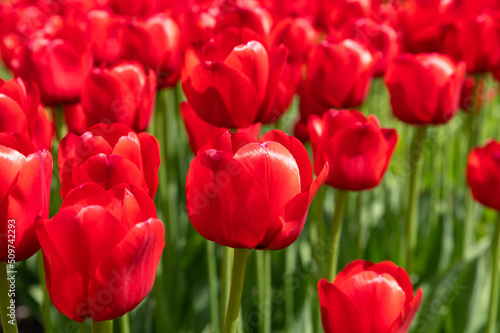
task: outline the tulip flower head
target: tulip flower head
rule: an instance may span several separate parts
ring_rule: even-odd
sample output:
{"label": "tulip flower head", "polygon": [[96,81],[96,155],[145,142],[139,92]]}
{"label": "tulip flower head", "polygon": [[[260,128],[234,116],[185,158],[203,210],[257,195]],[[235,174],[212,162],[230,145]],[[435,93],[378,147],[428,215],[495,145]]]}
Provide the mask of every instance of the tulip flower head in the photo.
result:
{"label": "tulip flower head", "polygon": [[471,151],[468,158],[467,171],[467,180],[473,197],[477,201],[490,208],[500,211],[500,142],[496,141],[491,141],[483,147],[478,147]]}
{"label": "tulip flower head", "polygon": [[67,124],[70,132],[81,134],[91,126],[100,123],[121,123],[139,132],[144,131],[149,124],[152,115],[156,90],[156,76],[152,70],[145,70],[138,62],[122,62],[110,68],[93,68],[86,79],[81,92],[81,104],[66,107],[64,111]]}
{"label": "tulip flower head", "polygon": [[257,141],[246,133],[225,133],[215,137],[202,149],[191,163],[186,180],[187,213],[194,228],[205,238],[222,245],[235,248],[280,249],[287,247],[297,239],[303,228],[309,206],[314,195],[323,182],[328,172],[327,165],[313,182],[312,177],[312,168],[305,148],[296,138],[290,137],[281,131],[274,130],[265,134]]}
{"label": "tulip flower head", "polygon": [[[52,157],[49,151],[45,150],[37,151],[28,139],[20,134],[13,134],[2,132],[0,137],[0,225],[2,229],[0,240],[0,261],[7,262],[8,258],[8,245],[15,246],[15,261],[21,261],[27,259],[37,252],[40,247],[36,234],[35,227],[38,221],[48,218],[49,210],[49,202],[52,174]],[[15,230],[14,238],[8,236],[9,224],[13,225]],[[14,240],[13,244],[7,241]]]}
{"label": "tulip flower head", "polygon": [[138,134],[123,124],[98,124],[93,126],[80,136],[69,132],[60,142],[58,156],[58,163],[60,171],[61,187],[61,194],[64,199],[70,190],[87,182],[96,182],[106,189],[122,183],[133,185],[140,187],[154,198],[158,184],[158,173],[160,162],[159,144],[156,138],[145,132]]}
{"label": "tulip flower head", "polygon": [[0,108],[3,112],[0,112],[0,132],[20,133],[30,139],[35,149],[39,150],[43,149],[50,150],[54,131],[54,127],[48,116],[44,106],[40,103],[40,94],[35,82],[26,83],[20,78],[16,78],[5,82],[0,79]]}
{"label": "tulip flower head", "polygon": [[187,49],[184,68],[181,74],[182,86],[188,102],[201,119],[217,127],[236,128],[243,128],[259,122],[265,123],[274,122],[283,111],[276,113],[274,106],[274,101],[278,92],[278,88],[287,58],[287,49],[283,46],[270,49],[266,48],[263,38],[250,30],[243,30],[242,34],[235,28],[229,28],[207,43],[202,46],[200,51],[194,48]]}
{"label": "tulip flower head", "polygon": [[47,289],[54,306],[65,315],[75,321],[82,322],[88,317],[95,321],[112,320],[134,309],[151,291],[160,257],[165,244],[163,223],[157,219],[154,202],[141,188],[120,184],[107,190],[95,183],[87,183],[70,192],[64,200],[60,210],[53,218],[39,223],[36,230],[43,252]]}
{"label": "tulip flower head", "polygon": [[375,264],[367,261],[357,260],[347,265],[336,277],[332,284],[325,279],[318,281],[319,298],[323,327],[326,333],[342,333],[407,332],[415,315],[419,308],[422,300],[422,290],[418,289],[414,296],[412,284],[408,275],[405,270],[388,261]]}
{"label": "tulip flower head", "polygon": [[387,129],[381,128],[377,118],[371,115],[367,118],[358,111],[340,110],[330,110],[324,114],[322,118],[315,115],[311,116],[308,123],[309,135],[313,149],[314,161],[314,170],[318,175],[326,162],[330,165],[330,172],[326,180],[326,184],[339,189],[352,191],[367,190],[379,185],[387,169],[398,140],[397,132],[393,129]]}
{"label": "tulip flower head", "polygon": [[394,60],[387,70],[385,82],[391,96],[391,103],[393,114],[403,122],[416,125],[435,124],[447,123],[457,113],[461,90],[465,74],[465,64],[461,62],[456,63],[449,57],[435,53],[414,55],[410,54],[401,55]]}

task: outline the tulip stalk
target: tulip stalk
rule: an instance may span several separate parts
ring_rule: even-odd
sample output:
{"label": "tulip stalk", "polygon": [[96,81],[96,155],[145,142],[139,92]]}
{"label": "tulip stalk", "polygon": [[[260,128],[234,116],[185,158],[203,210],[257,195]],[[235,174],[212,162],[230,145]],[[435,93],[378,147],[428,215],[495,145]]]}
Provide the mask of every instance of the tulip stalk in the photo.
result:
{"label": "tulip stalk", "polygon": [[348,195],[348,191],[338,189],[335,201],[335,209],[332,222],[332,226],[330,242],[329,247],[329,256],[327,270],[327,277],[328,281],[333,281],[336,276],[339,250],[340,236],[342,228],[342,222],[346,206]]}
{"label": "tulip stalk", "polygon": [[220,323],[222,327],[225,322],[225,318],[231,285],[230,277],[233,265],[232,266],[233,254],[233,249],[225,246],[223,246],[222,249],[221,277],[221,282],[220,305]]}
{"label": "tulip stalk", "polygon": [[130,324],[129,315],[130,314],[126,313],[118,319],[119,328],[119,332],[122,333],[129,333],[131,332],[130,328]]}
{"label": "tulip stalk", "polygon": [[427,126],[417,126],[411,146],[410,155],[410,165],[411,169],[410,180],[410,191],[409,206],[407,212],[407,222],[405,231],[407,252],[406,264],[408,273],[413,273],[413,260],[416,247],[416,242],[418,231],[418,213],[419,199],[420,185],[423,162],[422,155],[427,133]]}
{"label": "tulip stalk", "polygon": [[216,265],[215,244],[211,241],[206,240],[206,245],[207,263],[208,275],[209,288],[210,300],[210,305],[211,323],[212,331],[216,332],[220,332],[219,311],[219,302],[217,296],[217,269]]}
{"label": "tulip stalk", "polygon": [[[469,152],[477,146],[479,139],[479,135],[481,127],[481,113],[484,102],[484,93],[485,87],[484,76],[478,76],[476,79],[476,84],[474,90],[474,102],[470,111],[468,122],[469,124],[469,135],[468,150]],[[459,242],[460,256],[462,260],[466,260],[468,257],[475,232],[475,225],[474,214],[475,206],[473,198],[469,195],[465,198],[465,216],[463,228]]]}
{"label": "tulip stalk", "polygon": [[9,311],[8,307],[13,304],[15,305],[14,301],[9,295],[10,283],[8,279],[7,272],[7,264],[4,262],[1,263],[0,274],[0,312],[2,324],[3,332],[6,333],[17,333],[18,331],[17,324],[16,320],[8,317]]}
{"label": "tulip stalk", "polygon": [[248,254],[248,249],[234,249],[234,258],[231,283],[231,288],[229,298],[228,306],[226,316],[224,332],[227,333],[235,333],[237,329],[238,325],[238,319],[240,308],[243,287],[247,260]]}
{"label": "tulip stalk", "polygon": [[94,333],[112,333],[113,331],[113,321],[111,320],[107,320],[105,321],[92,321],[91,328],[91,332]]}
{"label": "tulip stalk", "polygon": [[498,213],[495,229],[492,241],[491,249],[492,253],[492,277],[490,305],[489,310],[489,314],[486,333],[496,333],[496,322],[497,318],[499,301],[500,283],[500,276],[499,272],[500,268],[500,213]]}
{"label": "tulip stalk", "polygon": [[42,318],[44,330],[45,333],[52,333],[53,329],[52,320],[50,312],[51,308],[51,302],[46,285],[46,280],[44,267],[43,260],[43,254],[40,249],[37,255],[39,257],[37,258],[38,262],[38,272],[39,282],[43,292],[42,311]]}

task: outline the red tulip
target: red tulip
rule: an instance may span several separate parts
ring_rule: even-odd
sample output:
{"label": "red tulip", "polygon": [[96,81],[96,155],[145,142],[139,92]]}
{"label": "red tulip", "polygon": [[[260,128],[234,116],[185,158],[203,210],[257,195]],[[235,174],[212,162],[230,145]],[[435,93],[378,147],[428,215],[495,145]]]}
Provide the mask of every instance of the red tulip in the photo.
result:
{"label": "red tulip", "polygon": [[35,83],[26,83],[20,78],[5,82],[0,79],[0,108],[3,112],[0,112],[0,132],[20,133],[30,139],[36,150],[46,149],[50,151],[54,131],[54,127],[46,112],[45,108],[40,102],[40,93]]}
{"label": "red tulip", "polygon": [[[54,16],[36,36],[27,41],[15,35],[9,34],[2,38],[2,53],[6,53],[3,57],[7,67],[11,70],[16,77],[21,77],[26,81],[35,81],[39,87],[42,101],[45,105],[50,106],[75,103],[79,101],[81,87],[84,79],[90,68],[91,61],[82,32],[65,24],[60,17]],[[65,39],[69,36],[74,39]]]}
{"label": "red tulip", "polygon": [[418,53],[423,52],[436,52],[440,50],[443,36],[443,29],[447,8],[450,2],[442,1],[408,0],[402,3],[400,7],[398,21],[398,26],[402,33],[404,47],[406,52]]}
{"label": "red tulip", "polygon": [[300,121],[303,125],[298,127],[305,127],[308,117],[312,114],[321,115],[329,109],[334,108],[338,109],[355,107],[362,104],[368,93],[376,62],[368,49],[352,39],[346,39],[339,42],[331,42],[326,40],[317,45],[311,52],[308,62],[307,77],[300,90]]}
{"label": "red tulip", "polygon": [[392,111],[397,118],[409,124],[439,124],[448,122],[457,112],[461,88],[465,73],[465,63],[455,64],[449,57],[438,54],[420,54],[416,55],[406,54],[396,58],[387,70],[385,81],[391,96]]}
{"label": "red tulip", "polygon": [[375,68],[374,76],[379,77],[383,76],[389,64],[399,53],[399,44],[397,32],[389,25],[382,23],[378,23],[368,18],[362,18],[346,24],[342,27],[342,34],[344,38],[350,38],[355,40],[366,46],[370,50],[377,60]]}
{"label": "red tulip", "polygon": [[249,30],[241,32],[231,27],[203,46],[201,50],[189,49],[186,53],[186,58],[181,77],[183,90],[189,103],[201,119],[217,127],[238,128],[246,127],[259,122],[267,123],[276,120],[276,114],[273,110],[278,87],[286,61],[287,52],[284,46],[268,49],[264,46],[262,38]]}
{"label": "red tulip", "polygon": [[309,206],[314,195],[323,182],[327,174],[327,165],[313,182],[311,167],[307,153],[303,145],[296,139],[287,135],[281,131],[275,130],[263,135],[257,142],[249,134],[239,133],[226,133],[215,137],[202,149],[191,163],[186,180],[187,213],[194,228],[204,237],[219,244],[236,248],[281,249],[287,247],[297,239],[303,228]]}
{"label": "red tulip", "polygon": [[58,154],[58,161],[61,183],[61,194],[63,199],[71,189],[90,181],[100,184],[103,188],[108,189],[120,183],[130,184],[141,188],[154,198],[158,184],[158,173],[160,162],[159,143],[154,137],[145,132],[138,134],[123,124],[116,123],[112,124],[98,124],[93,126],[80,136],[70,133],[61,141]]}
{"label": "red tulip", "polygon": [[[8,262],[8,245],[15,245],[15,261],[21,261],[27,259],[37,252],[40,247],[35,230],[35,223],[41,219],[48,218],[49,210],[49,201],[52,173],[52,158],[50,152],[46,150],[37,151],[27,138],[19,134],[0,133],[0,221],[2,230],[0,240],[0,261]],[[15,231],[14,238],[10,237],[12,228],[8,225],[14,226]]]}
{"label": "red tulip", "polygon": [[165,244],[163,223],[157,219],[154,203],[140,188],[121,184],[106,190],[94,183],[87,183],[69,193],[63,202],[60,211],[51,219],[38,223],[36,230],[44,256],[47,289],[54,306],[65,315],[74,321],[82,322],[88,317],[96,321],[110,320],[121,316],[135,308],[151,291],[160,257]]}
{"label": "red tulip", "polygon": [[271,42],[273,46],[278,46],[282,44],[286,46],[288,50],[288,63],[306,63],[308,54],[317,42],[318,38],[318,34],[310,22],[303,18],[286,18],[276,24],[271,33]]}
{"label": "red tulip", "polygon": [[330,172],[326,180],[326,184],[339,189],[352,191],[367,190],[379,185],[387,169],[398,140],[397,132],[393,129],[380,128],[380,124],[375,116],[371,115],[367,118],[358,111],[340,110],[342,111],[330,110],[321,118],[314,115],[309,118],[309,135],[313,149],[315,174],[319,174],[326,162],[330,167]]}
{"label": "red tulip", "polygon": [[153,110],[156,88],[156,76],[152,70],[145,71],[139,63],[133,62],[122,62],[110,68],[93,68],[86,79],[81,94],[81,105],[66,107],[64,112],[69,131],[80,135],[90,126],[100,123],[121,123],[139,132],[144,131],[149,124]]}
{"label": "red tulip", "polygon": [[157,14],[144,20],[132,20],[122,25],[119,36],[119,42],[121,50],[120,59],[131,60],[136,60],[142,63],[145,67],[153,69],[157,75],[158,83],[158,87],[166,87],[175,85],[179,79],[181,66],[180,31],[176,22],[171,18],[163,14]]}
{"label": "red tulip", "polygon": [[272,18],[269,12],[263,8],[249,5],[247,6],[240,6],[230,4],[232,5],[226,6],[222,5],[215,29],[215,33],[217,34],[229,28],[235,28],[239,30],[248,29],[261,36],[267,36],[271,29],[273,23]]}
{"label": "red tulip", "polygon": [[[217,127],[210,124],[199,118],[191,106],[184,101],[181,105],[181,115],[183,119],[192,152],[196,155],[199,149],[200,149],[212,138],[217,135],[221,135],[229,130],[228,128]],[[261,125],[259,124],[255,124],[246,128],[240,129],[237,132],[249,134],[252,138],[257,139],[260,133]]]}
{"label": "red tulip", "polygon": [[371,0],[339,0],[335,1],[325,0],[319,0],[316,11],[316,25],[322,29],[327,30],[330,28],[338,28],[350,20],[359,18],[368,17],[374,9]]}
{"label": "red tulip", "polygon": [[467,73],[487,72],[496,69],[500,64],[500,25],[499,23],[500,15],[495,13],[485,6],[484,1],[454,1],[450,7],[448,15],[450,18],[445,30],[441,45],[440,52],[448,55],[458,61],[463,61],[467,64]]}
{"label": "red tulip", "polygon": [[500,193],[500,142],[496,141],[491,141],[483,147],[477,147],[471,151],[468,158],[467,173],[467,179],[473,198],[482,204],[493,209],[500,211],[500,196],[497,194]]}
{"label": "red tulip", "polygon": [[97,66],[103,63],[112,63],[117,61],[120,57],[121,49],[119,43],[119,37],[122,24],[123,18],[104,10],[93,10],[89,12],[87,20],[88,22],[88,32],[90,36],[90,45],[95,64]]}
{"label": "red tulip", "polygon": [[422,297],[422,291],[420,287],[414,296],[412,284],[408,275],[405,270],[388,261],[375,264],[367,261],[357,260],[347,265],[336,277],[332,284],[325,279],[318,281],[319,298],[321,309],[323,327],[326,333],[368,333],[379,332],[390,333],[407,332],[416,313],[421,305]]}

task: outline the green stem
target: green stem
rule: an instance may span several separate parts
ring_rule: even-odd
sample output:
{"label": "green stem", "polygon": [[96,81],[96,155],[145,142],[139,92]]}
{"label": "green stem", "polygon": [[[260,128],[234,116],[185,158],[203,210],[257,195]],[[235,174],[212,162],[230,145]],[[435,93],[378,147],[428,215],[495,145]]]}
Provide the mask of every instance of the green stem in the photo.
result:
{"label": "green stem", "polygon": [[230,278],[233,265],[232,266],[233,256],[233,249],[228,247],[223,246],[222,249],[221,277],[220,310],[220,321],[221,327],[225,322],[225,315],[227,310],[227,306],[229,298],[229,292],[231,287],[231,283]]}
{"label": "green stem", "polygon": [[125,314],[119,318],[118,317],[119,331],[121,333],[131,333],[130,326],[129,314],[127,313]]}
{"label": "green stem", "polygon": [[264,251],[255,251],[256,275],[258,295],[258,322],[259,332],[263,331],[264,324],[265,310],[265,276],[264,269],[265,271],[264,256]]}
{"label": "green stem", "polygon": [[335,278],[337,267],[339,251],[340,236],[342,228],[342,222],[344,213],[346,206],[348,195],[348,191],[338,190],[335,201],[335,211],[333,216],[332,225],[331,235],[329,247],[329,256],[327,270],[327,277],[328,281],[333,281],[334,277]]}
{"label": "green stem", "polygon": [[113,331],[113,322],[112,320],[108,320],[106,321],[92,321],[91,328],[91,332],[94,333],[112,333]]}
{"label": "green stem", "polygon": [[15,318],[11,318],[7,316],[12,313],[15,317],[15,308],[12,312],[8,307],[16,303],[13,303],[12,299],[9,295],[10,283],[7,279],[7,266],[5,262],[1,262],[0,273],[0,310],[3,332],[6,333],[18,333],[17,324]]}
{"label": "green stem", "polygon": [[217,297],[217,271],[216,264],[215,243],[207,240],[206,243],[207,257],[208,279],[209,285],[210,303],[211,325],[213,332],[220,332],[219,311],[219,301]]}
{"label": "green stem", "polygon": [[491,293],[489,314],[486,333],[496,333],[496,322],[498,312],[499,294],[499,275],[500,243],[500,213],[498,213],[495,229],[493,237],[491,249],[492,253],[492,276]]}
{"label": "green stem", "polygon": [[271,314],[272,310],[271,295],[272,282],[271,277],[271,251],[263,251],[264,265],[264,293],[265,307],[259,310],[264,311],[264,326],[263,333],[271,333]]}
{"label": "green stem", "polygon": [[248,249],[234,249],[234,258],[232,274],[231,287],[225,323],[224,333],[235,333],[238,325],[237,325],[243,287],[247,260],[248,254]]}
{"label": "green stem", "polygon": [[51,309],[51,302],[46,285],[46,280],[43,259],[43,254],[41,250],[37,252],[38,268],[38,272],[39,282],[43,292],[42,311],[42,318],[44,330],[45,333],[53,333],[53,326],[51,314],[50,315]]}
{"label": "green stem", "polygon": [[421,175],[423,162],[422,155],[427,133],[427,126],[417,126],[415,129],[415,134],[411,145],[410,156],[410,165],[411,169],[410,180],[410,190],[409,205],[407,213],[406,238],[407,253],[406,264],[408,273],[413,273],[413,261],[416,248],[416,242],[418,231],[418,213]]}
{"label": "green stem", "polygon": [[285,277],[284,284],[285,306],[285,326],[287,329],[291,329],[295,318],[294,317],[294,273],[296,269],[297,252],[297,248],[293,244],[285,250]]}
{"label": "green stem", "polygon": [[[484,76],[478,76],[476,79],[476,84],[474,90],[474,102],[472,105],[473,109],[470,111],[468,125],[469,123],[469,132],[468,153],[477,146],[481,129],[481,115],[484,102],[484,94],[485,80]],[[475,222],[474,215],[475,206],[474,201],[470,195],[467,195],[465,200],[465,217],[458,246],[460,253],[460,258],[463,260],[467,260],[470,250],[471,245],[475,237]]]}
{"label": "green stem", "polygon": [[363,204],[363,200],[362,196],[363,192],[358,192],[356,202],[356,218],[357,228],[355,232],[356,232],[356,256],[357,258],[361,258],[363,254],[364,249],[363,242],[363,226],[362,219],[363,217],[362,212]]}

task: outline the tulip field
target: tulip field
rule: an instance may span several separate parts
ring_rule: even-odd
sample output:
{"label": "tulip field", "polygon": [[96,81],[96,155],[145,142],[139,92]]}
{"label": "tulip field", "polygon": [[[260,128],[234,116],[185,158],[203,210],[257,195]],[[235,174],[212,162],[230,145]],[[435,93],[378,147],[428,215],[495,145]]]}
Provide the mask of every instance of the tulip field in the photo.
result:
{"label": "tulip field", "polygon": [[500,3],[495,0],[185,0],[5,0],[0,2],[0,307],[2,332],[9,333],[255,333],[500,333]]}

